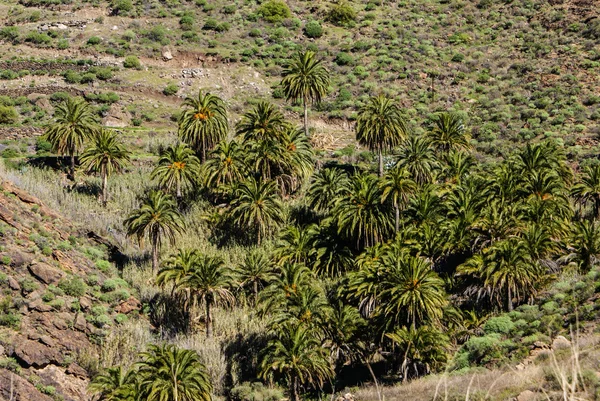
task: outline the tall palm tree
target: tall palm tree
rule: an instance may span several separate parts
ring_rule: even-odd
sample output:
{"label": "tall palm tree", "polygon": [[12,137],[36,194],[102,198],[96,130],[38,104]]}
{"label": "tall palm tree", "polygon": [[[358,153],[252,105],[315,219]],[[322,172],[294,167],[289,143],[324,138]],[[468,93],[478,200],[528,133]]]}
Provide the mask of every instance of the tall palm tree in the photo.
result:
{"label": "tall palm tree", "polygon": [[158,180],[160,186],[167,191],[174,189],[178,200],[182,198],[183,194],[183,190],[188,189],[193,187],[194,183],[198,181],[200,169],[200,162],[191,148],[186,143],[179,143],[173,146],[170,146],[162,152],[158,162],[158,166],[151,172],[151,178]]}
{"label": "tall palm tree", "polygon": [[175,254],[170,256],[158,273],[156,279],[156,284],[161,287],[172,284],[172,290],[173,292],[182,288],[187,276],[194,266],[199,253],[197,250],[181,249]]}
{"label": "tall palm tree", "polygon": [[434,127],[428,134],[431,140],[432,145],[440,151],[445,153],[451,150],[466,149],[469,147],[468,137],[466,134],[463,119],[458,114],[446,112],[445,113],[441,113],[434,119]]}
{"label": "tall palm tree", "polygon": [[236,225],[243,229],[248,229],[252,231],[256,234],[258,244],[274,230],[284,219],[283,205],[277,191],[277,187],[274,181],[258,181],[254,178],[250,178],[239,185],[235,192],[235,198],[232,203],[232,208],[231,213]]}
{"label": "tall palm tree", "polygon": [[518,239],[513,237],[496,243],[490,250],[485,259],[485,284],[491,289],[491,295],[499,298],[502,292],[506,293],[507,307],[508,311],[513,311],[513,298],[520,299],[531,295],[536,281],[540,275],[539,267],[530,260],[523,242]]}
{"label": "tall palm tree", "polygon": [[74,181],[75,171],[75,154],[82,148],[84,143],[94,132],[98,127],[97,118],[89,104],[83,100],[79,100],[74,98],[69,98],[57,106],[54,116],[54,122],[49,124],[46,128],[45,138],[52,146],[52,151],[64,155],[70,156],[70,178]]}
{"label": "tall palm tree", "polygon": [[254,306],[256,307],[258,303],[259,290],[274,278],[274,270],[273,265],[267,254],[258,249],[251,252],[247,253],[242,263],[238,265],[236,273],[242,287],[251,286],[254,300]]}
{"label": "tall palm tree", "polygon": [[152,267],[154,272],[157,271],[159,263],[159,253],[163,240],[167,239],[171,244],[175,244],[175,235],[184,231],[186,227],[183,217],[178,210],[176,203],[171,196],[160,191],[151,191],[140,207],[129,214],[124,223],[128,236],[136,236],[139,243],[142,244],[145,237],[149,239],[152,247]]}
{"label": "tall palm tree", "polygon": [[300,184],[312,174],[314,165],[314,154],[308,138],[300,128],[288,127],[283,131],[280,142],[284,150],[284,156],[286,163],[286,173],[292,177],[293,182],[291,188],[293,190],[297,188]]}
{"label": "tall palm tree", "polygon": [[454,183],[460,183],[466,176],[470,175],[472,168],[475,164],[475,158],[469,153],[460,150],[458,151],[450,151],[446,154],[444,160],[446,165],[442,168],[444,177]]}
{"label": "tall palm tree", "polygon": [[200,156],[203,163],[206,159],[207,153],[214,148],[216,144],[222,140],[226,135],[228,130],[228,122],[226,109],[223,100],[212,94],[199,91],[197,98],[191,97],[187,97],[183,104],[184,110],[179,119],[179,124],[178,129],[181,140],[191,146]]}
{"label": "tall palm tree", "polygon": [[390,197],[395,211],[395,233],[399,232],[400,218],[400,208],[406,207],[408,203],[410,195],[416,191],[417,185],[410,177],[410,173],[400,166],[396,165],[383,176],[382,186],[383,190],[382,195],[382,201],[386,201]]}
{"label": "tall palm tree", "polygon": [[320,342],[311,331],[301,325],[285,325],[268,344],[261,366],[261,376],[265,378],[271,377],[275,374],[280,374],[284,376],[288,384],[290,401],[300,401],[301,386],[308,384],[321,386],[325,380],[332,376],[332,372],[326,349],[321,346]]}
{"label": "tall palm tree", "polygon": [[241,120],[236,126],[236,134],[242,137],[244,143],[252,141],[275,140],[280,136],[287,124],[283,115],[273,104],[265,101],[260,101],[257,105],[243,115]]}
{"label": "tall palm tree", "polygon": [[283,77],[281,84],[287,99],[295,102],[301,100],[304,108],[304,131],[306,136],[309,137],[308,120],[308,103],[318,103],[326,93],[329,85],[329,73],[326,68],[322,65],[322,61],[317,59],[315,53],[311,51],[299,52],[291,61],[282,73]]}
{"label": "tall palm tree", "polygon": [[579,182],[572,187],[571,192],[572,196],[579,202],[583,204],[590,202],[592,203],[593,217],[597,219],[600,218],[600,163],[593,166],[587,166],[584,170]]}
{"label": "tall palm tree", "polygon": [[356,126],[356,138],[360,144],[367,147],[373,152],[377,152],[379,160],[379,177],[383,176],[383,153],[399,145],[403,139],[405,139],[408,133],[408,129],[405,120],[401,115],[399,107],[393,100],[382,95],[370,98],[366,105],[361,108],[358,115]]}
{"label": "tall palm tree", "polygon": [[172,345],[157,346],[152,344],[148,346],[148,351],[141,354],[142,359],[137,365],[137,373],[141,381],[141,399],[149,401],[211,401],[213,388],[206,368],[201,361],[199,355],[193,350],[180,349]]}
{"label": "tall palm tree", "polygon": [[367,174],[355,176],[351,179],[351,188],[349,194],[338,201],[332,212],[337,222],[339,232],[344,234],[347,238],[354,241],[357,249],[362,249],[373,245],[384,240],[390,234],[391,228],[391,217],[386,205],[381,203],[382,192],[376,176]]}
{"label": "tall palm tree", "polygon": [[205,178],[206,185],[210,188],[215,188],[224,187],[228,188],[242,180],[248,168],[245,161],[245,154],[244,149],[237,141],[222,141],[218,143],[215,149],[211,152],[210,157],[204,166]]}
{"label": "tall palm tree", "polygon": [[332,208],[336,200],[349,191],[349,177],[343,170],[336,168],[323,168],[314,174],[307,195],[311,207],[321,212],[327,212]]}
{"label": "tall palm tree", "polygon": [[311,225],[309,228],[312,247],[312,256],[314,260],[312,267],[315,272],[319,274],[331,277],[341,276],[354,265],[354,255],[348,244],[339,237],[337,227],[333,221],[324,221],[318,225]]}
{"label": "tall palm tree", "polygon": [[212,336],[213,330],[213,317],[211,311],[212,306],[216,304],[230,305],[234,303],[235,298],[230,290],[234,282],[233,272],[230,268],[226,266],[222,258],[198,254],[191,269],[183,279],[181,286],[189,289],[194,300],[194,304],[199,302],[205,306],[205,320],[206,334],[207,338]]}
{"label": "tall palm tree", "polygon": [[102,204],[106,205],[108,196],[107,193],[107,185],[108,177],[114,172],[121,171],[125,164],[129,162],[131,152],[127,151],[118,138],[116,132],[103,129],[95,133],[92,138],[92,143],[83,153],[80,158],[83,169],[88,172],[99,172],[102,179]]}

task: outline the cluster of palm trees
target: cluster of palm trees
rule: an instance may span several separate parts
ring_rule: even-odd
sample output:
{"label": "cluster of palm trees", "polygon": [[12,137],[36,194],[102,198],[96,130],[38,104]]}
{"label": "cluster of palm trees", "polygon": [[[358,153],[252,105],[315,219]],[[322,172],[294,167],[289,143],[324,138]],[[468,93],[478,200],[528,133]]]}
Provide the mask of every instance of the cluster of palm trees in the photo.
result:
{"label": "cluster of palm trees", "polygon": [[89,391],[100,396],[100,400],[111,401],[162,401],[166,400],[179,401],[210,401],[212,397],[212,385],[206,369],[199,356],[195,351],[180,349],[172,345],[149,345],[147,350],[139,355],[139,362],[135,363],[131,369],[126,370],[121,367],[110,368],[95,376],[89,386]]}
{"label": "cluster of palm trees", "polygon": [[[449,352],[479,330],[487,312],[510,310],[531,299],[560,269],[589,270],[600,253],[600,165],[591,165],[575,174],[560,146],[551,142],[529,143],[504,160],[481,164],[470,151],[468,130],[460,113],[442,112],[424,124],[425,134],[414,134],[395,100],[381,96],[371,97],[358,112],[355,139],[378,156],[377,167],[328,163],[317,169],[308,134],[308,103],[319,101],[328,88],[328,75],[312,52],[299,54],[285,71],[282,83],[288,99],[302,102],[305,110],[303,130],[290,125],[275,105],[261,101],[243,115],[230,136],[226,104],[219,98],[206,92],[185,100],[179,124],[179,142],[164,150],[151,176],[158,185],[124,221],[128,234],[151,243],[156,282],[168,294],[181,299],[192,328],[202,319],[208,337],[214,335],[213,309],[245,302],[268,320],[267,344],[253,377],[287,384],[291,401],[297,401],[303,391],[338,388],[347,367],[364,367],[378,386],[378,361],[385,361],[385,373],[404,380],[428,373],[446,364]],[[163,242],[173,245],[187,229],[184,201],[202,197],[220,211],[206,229],[213,232],[224,226],[243,234],[237,238],[248,252],[235,267],[220,256],[187,249],[176,250],[162,265],[159,259]],[[84,152],[82,159],[89,169],[106,175],[122,166],[126,153],[107,132],[103,133],[113,152],[103,151],[99,142]],[[82,144],[66,136],[55,149],[72,155]],[[68,124],[66,113],[58,109],[56,124]]]}

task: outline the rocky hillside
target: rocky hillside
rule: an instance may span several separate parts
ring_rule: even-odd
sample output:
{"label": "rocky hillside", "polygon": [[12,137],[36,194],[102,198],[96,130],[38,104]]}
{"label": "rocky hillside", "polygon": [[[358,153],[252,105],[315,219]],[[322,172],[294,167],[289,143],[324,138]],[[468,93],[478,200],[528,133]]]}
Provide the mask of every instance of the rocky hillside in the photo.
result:
{"label": "rocky hillside", "polygon": [[0,333],[0,399],[18,401],[87,400],[86,388],[90,374],[96,370],[96,346],[110,329],[137,314],[139,303],[132,295],[126,282],[117,278],[116,269],[110,260],[108,244],[101,238],[66,220],[47,207],[40,201],[5,181],[0,183]]}

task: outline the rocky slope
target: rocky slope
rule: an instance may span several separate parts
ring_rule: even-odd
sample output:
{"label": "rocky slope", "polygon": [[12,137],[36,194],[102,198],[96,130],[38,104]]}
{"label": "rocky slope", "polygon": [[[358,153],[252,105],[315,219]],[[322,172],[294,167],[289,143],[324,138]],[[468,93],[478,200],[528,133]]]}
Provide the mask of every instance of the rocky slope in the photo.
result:
{"label": "rocky slope", "polygon": [[48,208],[38,200],[5,181],[0,184],[0,400],[87,400],[86,388],[90,372],[97,368],[96,345],[110,329],[138,313],[139,303],[131,294],[126,282],[117,278],[117,271],[111,261],[106,241],[66,220]]}

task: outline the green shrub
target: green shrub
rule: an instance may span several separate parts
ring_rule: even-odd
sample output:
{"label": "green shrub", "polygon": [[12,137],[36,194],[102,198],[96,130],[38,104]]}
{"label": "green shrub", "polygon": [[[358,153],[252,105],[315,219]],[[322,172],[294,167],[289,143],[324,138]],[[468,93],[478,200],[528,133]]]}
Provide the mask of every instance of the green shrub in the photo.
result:
{"label": "green shrub", "polygon": [[30,31],[25,38],[25,42],[30,42],[39,45],[47,45],[51,43],[52,39],[48,34],[35,32],[36,31]]}
{"label": "green shrub", "polygon": [[265,2],[258,8],[257,13],[264,19],[269,22],[273,23],[280,22],[287,18],[290,18],[291,12],[287,4],[282,0],[269,0]]}
{"label": "green shrub", "polygon": [[176,94],[178,92],[179,88],[177,85],[172,83],[172,84],[167,85],[163,90],[163,94],[164,94],[167,96],[172,96]]}
{"label": "green shrub", "polygon": [[141,65],[140,60],[135,56],[131,55],[126,57],[123,63],[124,68],[131,68],[140,69]]}
{"label": "green shrub", "polygon": [[98,316],[94,318],[94,323],[97,327],[101,328],[110,323],[111,321],[110,317],[108,315],[104,314]]}
{"label": "green shrub", "polygon": [[336,64],[341,66],[350,65],[354,63],[354,61],[353,57],[349,54],[345,52],[341,52],[336,55],[335,60],[334,60]]}
{"label": "green shrub", "polygon": [[17,122],[18,120],[18,114],[14,107],[10,106],[0,106],[0,124],[13,124]]}
{"label": "green shrub", "polygon": [[483,329],[485,333],[490,334],[495,333],[504,334],[508,334],[514,329],[515,325],[509,316],[504,315],[502,316],[494,317],[489,319],[485,324]]}
{"label": "green shrub", "polygon": [[39,285],[37,281],[30,277],[26,277],[20,281],[20,285],[23,292],[27,293],[31,293],[39,288]]}
{"label": "green shrub", "polygon": [[101,43],[102,41],[101,37],[93,36],[89,38],[87,42],[88,45],[97,45]]}
{"label": "green shrub", "polygon": [[341,26],[345,26],[353,23],[356,19],[357,14],[350,4],[344,1],[340,1],[340,2],[332,7],[329,11],[327,17],[328,21],[336,25]]}
{"label": "green shrub", "polygon": [[4,265],[8,265],[7,266],[11,264],[11,260],[10,256],[7,255],[3,255],[5,256],[0,257],[0,264]]}
{"label": "green shrub", "polygon": [[151,40],[155,42],[163,43],[166,40],[167,36],[167,32],[165,28],[161,25],[156,25],[148,32],[146,36]]}
{"label": "green shrub", "polygon": [[58,287],[64,291],[66,295],[77,297],[81,297],[86,293],[87,287],[83,280],[78,277],[74,277],[70,279],[61,279],[59,283],[58,282]]}
{"label": "green shrub", "polygon": [[7,26],[0,29],[0,39],[6,41],[12,42],[13,43],[17,43],[19,38],[19,31],[17,27],[15,26]]}
{"label": "green shrub", "polygon": [[112,13],[115,15],[123,15],[133,10],[133,5],[131,0],[114,0],[111,4],[112,9]]}
{"label": "green shrub", "polygon": [[117,314],[114,319],[117,324],[122,324],[128,321],[128,316],[124,314]]}
{"label": "green shrub", "polygon": [[323,29],[321,25],[318,21],[310,21],[305,25],[304,30],[305,35],[310,38],[320,38],[323,34]]}

